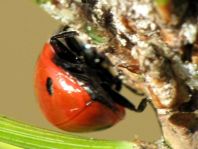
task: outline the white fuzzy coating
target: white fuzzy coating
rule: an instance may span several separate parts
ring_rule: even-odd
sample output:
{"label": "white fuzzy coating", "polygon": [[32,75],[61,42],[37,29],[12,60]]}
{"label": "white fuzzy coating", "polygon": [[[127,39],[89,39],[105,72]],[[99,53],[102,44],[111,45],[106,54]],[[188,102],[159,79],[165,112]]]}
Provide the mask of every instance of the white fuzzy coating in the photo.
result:
{"label": "white fuzzy coating", "polygon": [[46,11],[54,18],[57,20],[60,20],[63,24],[67,24],[73,21],[74,21],[74,16],[76,15],[74,9],[76,9],[74,5],[72,7],[74,8],[68,9],[67,10],[68,5],[66,1],[64,0],[62,0],[60,1],[63,6],[65,6],[65,8],[63,9],[59,9],[54,5],[50,2],[47,2],[43,4],[41,4],[41,7]]}
{"label": "white fuzzy coating", "polygon": [[139,18],[140,16],[147,17],[151,11],[152,10],[152,6],[147,4],[142,4],[138,2],[135,2],[132,7],[132,9],[135,13],[135,16],[133,16]]}
{"label": "white fuzzy coating", "polygon": [[191,89],[198,89],[198,66],[197,64],[187,63],[183,65],[184,71],[188,77],[186,81],[186,82],[189,86]]}
{"label": "white fuzzy coating", "polygon": [[[59,20],[63,23],[65,24],[74,19],[73,15],[74,13],[74,11],[69,10],[71,9],[65,9],[70,6],[69,5],[68,0],[59,0],[60,5],[61,3],[61,8],[55,7],[57,6],[53,4],[49,1],[40,5],[41,7],[42,8],[47,12],[54,18],[57,20]],[[73,0],[75,1],[77,0]]]}
{"label": "white fuzzy coating", "polygon": [[174,89],[173,82],[167,83],[169,82],[164,82],[160,87],[156,84],[154,82],[156,81],[153,81],[153,77],[148,75],[146,75],[145,78],[146,82],[147,80],[148,85],[150,85],[153,91],[158,97],[160,101],[161,104],[168,107],[168,106],[172,104],[173,101],[174,103],[174,94],[175,96],[174,91],[175,91]]}
{"label": "white fuzzy coating", "polygon": [[196,40],[198,31],[198,25],[193,23],[184,23],[182,26],[181,34],[183,34],[183,35],[186,39],[187,43],[193,44]]}
{"label": "white fuzzy coating", "polygon": [[[162,86],[156,84],[154,79],[158,79],[157,76],[162,72],[163,74],[163,69],[161,69],[157,62],[163,63],[163,61],[153,61],[153,64],[148,58],[155,58],[155,53],[147,42],[148,41],[141,41],[140,37],[138,37],[138,34],[127,34],[127,30],[126,27],[120,19],[120,17],[124,14],[132,20],[138,20],[132,23],[138,29],[148,31],[156,31],[157,26],[152,18],[148,17],[152,14],[153,8],[152,3],[148,0],[144,0],[143,4],[141,0],[100,0],[96,5],[93,11],[93,15],[91,15],[94,23],[99,24],[100,19],[104,12],[102,8],[112,9],[110,10],[113,15],[113,23],[112,23],[115,27],[116,33],[116,37],[119,41],[122,46],[125,46],[127,41],[119,35],[123,33],[128,37],[132,44],[137,44],[131,50],[131,55],[140,62],[140,66],[146,67],[144,69],[150,68],[146,72],[150,71],[148,75],[146,75],[146,80],[153,90],[163,104],[167,105],[172,102],[174,93],[174,87],[170,82],[166,83]],[[56,19],[61,20],[62,23],[72,25],[73,22],[76,30],[77,28],[76,26],[80,23],[76,23],[76,16],[78,15],[77,6],[73,5],[66,10],[68,0],[60,0],[61,5],[65,5],[65,8],[59,8],[48,2],[42,5],[41,6],[52,16]],[[198,89],[198,76],[197,65],[195,66],[191,64],[186,64],[180,63],[178,68],[174,67],[174,73],[180,78],[186,81],[186,85],[187,84],[192,88]],[[192,43],[195,41],[197,33],[197,25],[191,23],[187,23],[182,26],[182,30],[181,34],[185,39],[188,43]],[[167,48],[163,51],[166,56],[170,58],[173,58],[171,53],[172,49]],[[79,37],[80,39],[82,36],[82,40],[88,40],[89,38],[84,34]],[[184,79],[176,72],[184,72],[184,78],[188,77]],[[81,0],[74,0],[72,1],[81,3]],[[132,4],[127,6],[126,3]],[[81,22],[85,21],[82,18]],[[179,61],[173,61],[177,63]]]}

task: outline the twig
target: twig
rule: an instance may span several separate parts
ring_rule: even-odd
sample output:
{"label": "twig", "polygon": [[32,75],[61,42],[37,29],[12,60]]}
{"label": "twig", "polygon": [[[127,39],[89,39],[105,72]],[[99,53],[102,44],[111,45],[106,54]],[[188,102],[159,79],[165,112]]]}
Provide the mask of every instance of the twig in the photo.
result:
{"label": "twig", "polygon": [[[117,0],[113,1],[107,0],[99,1],[91,0],[93,1],[86,0],[82,1],[76,0],[51,0],[40,4],[46,11],[56,19],[60,20],[62,24],[70,26],[73,30],[77,30],[83,37],[84,41],[97,48],[98,52],[103,52],[112,64],[112,66],[122,78],[124,83],[133,88],[143,91],[152,101],[157,111],[165,139],[175,149],[198,149],[198,130],[197,115],[198,104],[197,100],[198,90],[198,43],[198,29],[197,25],[198,11],[198,2],[195,0],[188,1],[184,0],[157,0],[153,1],[149,0]],[[101,43],[94,42],[94,38],[100,40],[102,36],[107,38]],[[90,28],[88,33],[86,28]],[[95,35],[93,39],[93,34]]]}

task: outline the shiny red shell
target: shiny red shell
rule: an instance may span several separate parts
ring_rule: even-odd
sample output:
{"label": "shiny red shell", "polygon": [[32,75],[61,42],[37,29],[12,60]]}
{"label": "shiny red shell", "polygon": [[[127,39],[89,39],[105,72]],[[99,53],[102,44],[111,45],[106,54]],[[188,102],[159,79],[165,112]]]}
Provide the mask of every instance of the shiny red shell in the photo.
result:
{"label": "shiny red shell", "polygon": [[[55,54],[53,47],[48,43],[46,43],[42,52],[37,62],[36,68],[35,79],[35,89],[37,97],[38,97],[40,106],[47,119],[53,124],[63,130],[77,132],[90,131],[102,129],[112,126],[123,118],[125,114],[124,108],[114,103],[118,110],[114,111],[101,103],[92,100],[90,96],[85,89],[78,84],[77,80],[66,71],[61,68],[55,64],[52,60]],[[50,95],[47,89],[46,84],[47,78],[51,78],[51,89],[52,93]]]}

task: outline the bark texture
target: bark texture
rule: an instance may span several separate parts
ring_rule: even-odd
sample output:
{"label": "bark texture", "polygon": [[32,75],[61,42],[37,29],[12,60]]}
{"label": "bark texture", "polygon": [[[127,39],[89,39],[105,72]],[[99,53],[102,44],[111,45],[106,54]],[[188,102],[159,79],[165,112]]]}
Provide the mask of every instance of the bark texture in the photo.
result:
{"label": "bark texture", "polygon": [[[79,33],[79,37],[85,43],[96,48],[97,52],[104,54],[110,62],[110,67],[123,81],[127,86],[145,94],[152,102],[157,112],[165,139],[173,149],[198,149],[198,58],[198,2],[195,0],[186,1],[188,0],[99,0],[52,0],[41,3],[41,7],[43,8],[55,18],[60,20],[63,25],[69,26],[69,30],[74,30]],[[158,144],[155,148],[164,148]]]}

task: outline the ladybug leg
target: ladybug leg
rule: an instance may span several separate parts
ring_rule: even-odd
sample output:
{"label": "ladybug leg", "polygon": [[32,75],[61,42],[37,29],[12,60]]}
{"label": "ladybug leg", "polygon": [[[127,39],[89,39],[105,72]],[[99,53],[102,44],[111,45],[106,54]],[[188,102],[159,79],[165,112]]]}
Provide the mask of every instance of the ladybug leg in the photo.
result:
{"label": "ladybug leg", "polygon": [[139,96],[143,96],[146,95],[142,92],[128,86],[129,85],[124,85],[126,88],[135,94]]}
{"label": "ladybug leg", "polygon": [[122,87],[122,82],[120,78],[119,80],[119,76],[117,76],[113,78],[113,81],[115,82],[113,82],[115,86],[115,90],[118,91],[120,91]]}
{"label": "ladybug leg", "polygon": [[51,37],[53,38],[57,38],[55,39],[62,38],[73,38],[73,37],[78,35],[79,34],[75,31],[63,31],[53,36]]}
{"label": "ladybug leg", "polygon": [[144,110],[146,107],[148,102],[149,102],[151,101],[146,98],[143,98],[139,104],[136,110],[138,110],[135,112],[140,112],[144,111]]}
{"label": "ladybug leg", "polygon": [[75,36],[80,35],[77,32],[73,31],[67,31],[68,27],[62,29],[64,30],[52,37],[59,39],[59,38],[63,38],[68,47],[78,55],[81,56],[83,55],[87,63],[91,66],[95,68],[100,67],[100,64],[104,61],[104,57],[96,52],[96,49],[94,47],[90,47],[89,44],[86,44],[82,43],[75,38]]}
{"label": "ladybug leg", "polygon": [[86,63],[90,66],[94,68],[96,68],[102,63],[104,58],[101,55],[97,54],[96,50],[92,47],[90,47],[86,44],[81,43],[77,38],[74,37],[78,35],[78,33],[74,31],[67,31],[63,29],[63,31],[62,31],[56,35],[55,35],[50,39],[55,40],[61,42],[58,40],[62,39],[64,40],[66,45],[63,46],[67,47],[70,52],[76,55],[76,57],[80,57],[83,56],[85,60]]}
{"label": "ladybug leg", "polygon": [[136,112],[140,112],[144,111],[145,107],[146,109],[147,103],[149,100],[146,98],[142,99],[142,100],[139,104],[137,108],[136,108],[134,104],[129,101],[123,96],[116,91],[112,89],[107,85],[109,84],[103,83],[101,84],[104,88],[110,95],[114,101],[115,102],[120,105],[131,110]]}
{"label": "ladybug leg", "polygon": [[65,41],[66,45],[65,45],[70,51],[71,52],[72,52],[76,55],[78,56],[81,55],[82,52],[84,48],[82,44],[80,44],[80,42],[74,37],[78,35],[80,35],[75,31],[66,31],[64,30],[59,33],[53,36],[51,39],[55,39],[58,40],[63,39]]}
{"label": "ladybug leg", "polygon": [[73,74],[83,74],[83,65],[79,64],[75,64],[67,61],[65,60],[63,60],[57,57],[54,57],[53,62],[54,60],[54,63],[62,68],[67,71],[71,72]]}
{"label": "ladybug leg", "polygon": [[137,107],[137,109],[134,104],[128,101],[125,97],[114,91],[111,92],[113,92],[112,95],[113,96],[114,96],[116,97],[112,97],[116,103],[120,104],[120,105],[129,109],[130,110],[137,112],[143,112],[147,105],[147,101],[148,102],[150,101],[146,98],[143,98]]}
{"label": "ladybug leg", "polygon": [[[120,77],[118,76],[114,77],[113,80],[115,82],[113,82],[115,86],[115,90],[118,91],[122,90],[121,89],[123,84],[122,85],[122,80],[118,78]],[[126,85],[124,85],[126,88],[132,92],[137,95],[141,96],[145,95],[141,92],[138,92],[137,90]]]}
{"label": "ladybug leg", "polygon": [[80,60],[77,55],[74,55],[76,54],[72,52],[74,51],[72,51],[65,45],[54,36],[50,39],[50,44],[51,44],[55,51],[57,56],[61,59],[72,63],[80,63]]}
{"label": "ladybug leg", "polygon": [[67,31],[67,29],[63,29],[63,31],[62,31],[56,35],[54,35],[51,39],[51,40],[55,40],[60,42],[59,39],[63,38],[66,44],[65,46],[68,47],[69,51],[76,55],[78,57],[83,56],[85,60],[85,61],[90,67],[95,68],[101,68],[101,64],[104,60],[104,57],[96,52],[96,49],[94,47],[90,47],[88,44],[84,44],[82,43],[76,38],[74,37],[78,35],[78,33],[74,31]]}
{"label": "ladybug leg", "polygon": [[83,74],[83,67],[82,60],[79,59],[78,56],[75,55],[71,50],[55,37],[52,37],[50,41],[50,43],[53,47],[56,53],[56,54],[53,59],[54,63],[59,66],[63,68],[63,69],[72,73],[73,74]]}

